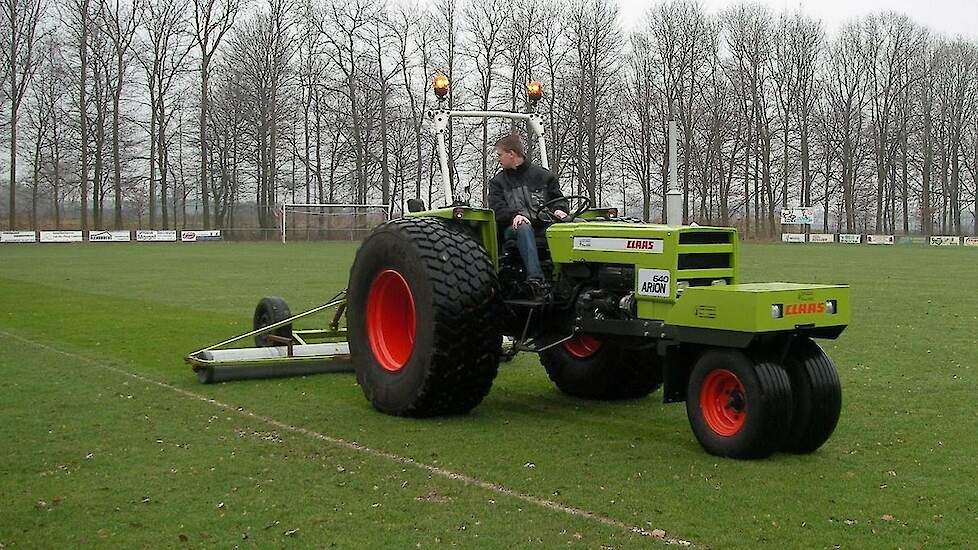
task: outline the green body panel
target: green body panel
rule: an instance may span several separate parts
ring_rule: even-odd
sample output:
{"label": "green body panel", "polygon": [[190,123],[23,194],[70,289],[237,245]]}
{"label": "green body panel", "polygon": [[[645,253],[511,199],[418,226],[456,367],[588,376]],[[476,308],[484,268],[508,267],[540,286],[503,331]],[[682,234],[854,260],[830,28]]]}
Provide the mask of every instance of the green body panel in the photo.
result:
{"label": "green body panel", "polygon": [[[575,263],[628,266],[635,269],[636,314],[640,319],[661,321],[670,326],[752,333],[764,333],[816,328],[847,326],[849,319],[849,294],[847,286],[785,283],[737,284],[738,234],[735,228],[682,226],[604,221],[608,209],[589,209],[579,217],[587,221],[552,224],[545,232],[555,271]],[[435,217],[474,223],[494,264],[498,268],[497,228],[492,210],[467,207],[453,207],[406,214],[413,217]],[[814,311],[828,300],[836,301],[835,314]],[[786,314],[781,318],[772,318],[772,304],[783,304]]]}
{"label": "green body panel", "polygon": [[[547,236],[554,264],[577,262],[627,265],[636,268],[636,293],[638,318],[663,320],[677,300],[677,283],[697,279],[721,280],[728,285],[736,282],[738,236],[735,229],[715,227],[681,227],[664,225],[606,222],[556,224],[547,229]],[[641,293],[640,269],[669,271],[669,283],[667,296],[648,296]],[[680,269],[680,260],[700,254],[709,254],[724,258],[719,267]],[[661,247],[652,251],[627,249],[629,242],[638,240],[661,241]],[[591,248],[582,247],[581,239],[591,238]],[[700,237],[710,237],[711,243],[696,244]],[[624,240],[625,250],[609,250],[621,246]],[[596,239],[613,239],[601,242]]]}
{"label": "green body panel", "polygon": [[[688,287],[664,319],[665,325],[755,333],[789,331],[801,328],[815,328],[845,326],[849,323],[849,286],[787,283],[753,283],[721,286]],[[781,304],[783,314],[781,318],[772,318],[772,306],[776,304]],[[836,306],[834,315],[825,310],[824,303],[834,299]]]}

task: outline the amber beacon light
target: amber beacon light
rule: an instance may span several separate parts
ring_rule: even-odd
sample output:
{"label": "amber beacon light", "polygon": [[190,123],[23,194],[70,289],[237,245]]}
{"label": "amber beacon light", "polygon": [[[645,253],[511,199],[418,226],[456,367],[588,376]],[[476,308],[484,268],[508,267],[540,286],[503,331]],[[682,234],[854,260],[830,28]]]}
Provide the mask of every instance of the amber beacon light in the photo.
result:
{"label": "amber beacon light", "polygon": [[438,98],[442,98],[446,96],[449,90],[450,85],[448,77],[443,74],[439,74],[434,77],[433,82],[433,87],[435,94]]}

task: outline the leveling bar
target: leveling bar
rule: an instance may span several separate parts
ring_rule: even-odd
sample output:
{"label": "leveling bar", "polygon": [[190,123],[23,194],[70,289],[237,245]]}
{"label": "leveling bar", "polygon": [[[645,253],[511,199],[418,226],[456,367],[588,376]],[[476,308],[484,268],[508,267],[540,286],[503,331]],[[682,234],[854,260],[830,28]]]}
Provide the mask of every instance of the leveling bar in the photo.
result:
{"label": "leveling bar", "polygon": [[[328,302],[308,310],[194,352],[185,357],[185,361],[191,365],[201,383],[213,383],[233,380],[254,379],[334,372],[348,372],[354,370],[350,358],[345,328],[340,328],[339,323],[346,306],[345,290]],[[336,313],[326,329],[291,330],[290,337],[269,334],[282,327],[291,326],[292,322],[332,308],[336,308]],[[254,336],[265,336],[264,340],[280,345],[240,348],[223,348],[231,344]]]}

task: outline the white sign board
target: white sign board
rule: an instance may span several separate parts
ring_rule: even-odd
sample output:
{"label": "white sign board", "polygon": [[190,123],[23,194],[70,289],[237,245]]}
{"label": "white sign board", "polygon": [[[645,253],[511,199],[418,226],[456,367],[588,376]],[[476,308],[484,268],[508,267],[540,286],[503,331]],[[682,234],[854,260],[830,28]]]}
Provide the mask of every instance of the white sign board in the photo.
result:
{"label": "white sign board", "polygon": [[815,213],[813,208],[783,208],[781,211],[781,224],[795,224],[810,225],[814,223]]}
{"label": "white sign board", "polygon": [[959,246],[961,242],[960,237],[956,236],[930,236],[930,245],[935,246]]}
{"label": "white sign board", "polygon": [[839,234],[839,243],[846,244],[859,244],[862,242],[862,238],[861,234]]}
{"label": "white sign board", "polygon": [[173,230],[140,230],[136,232],[136,241],[141,242],[177,242],[177,231]]}
{"label": "white sign board", "polygon": [[964,240],[964,246],[974,247],[978,247],[978,237],[966,237]]}
{"label": "white sign board", "polygon": [[835,243],[835,234],[813,234],[815,233],[809,235],[809,243]]}
{"label": "white sign board", "polygon": [[806,242],[805,234],[799,233],[782,233],[782,241],[788,243],[802,243]]}
{"label": "white sign board", "polygon": [[0,233],[0,243],[37,243],[37,234],[33,231],[4,231]]}
{"label": "white sign board", "polygon": [[664,249],[664,242],[660,239],[632,239],[600,237],[575,237],[573,248],[577,250],[604,251],[616,251],[639,252],[661,254]]}
{"label": "white sign board", "polygon": [[893,245],[895,241],[893,235],[867,235],[867,244],[874,245]]}
{"label": "white sign board", "polygon": [[221,230],[208,230],[204,231],[197,231],[197,240],[200,241],[218,240],[222,240],[222,235]]}
{"label": "white sign board", "polygon": [[58,243],[83,242],[83,236],[82,231],[40,231],[40,242],[45,243]]}
{"label": "white sign board", "polygon": [[658,297],[662,297],[666,298],[671,297],[671,276],[670,271],[666,270],[650,269],[640,269],[638,279],[638,294],[642,296]]}
{"label": "white sign board", "polygon": [[197,231],[181,231],[181,242],[192,242],[214,240],[222,240],[221,230],[201,230]]}
{"label": "white sign board", "polygon": [[88,231],[88,242],[131,242],[131,233],[127,230],[99,230],[97,231]]}

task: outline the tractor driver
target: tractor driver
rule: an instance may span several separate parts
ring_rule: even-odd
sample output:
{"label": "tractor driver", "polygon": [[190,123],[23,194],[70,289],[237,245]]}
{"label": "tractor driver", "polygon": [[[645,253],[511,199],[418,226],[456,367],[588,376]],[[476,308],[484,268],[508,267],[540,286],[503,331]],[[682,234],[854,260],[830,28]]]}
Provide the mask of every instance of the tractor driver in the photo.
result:
{"label": "tractor driver", "polygon": [[[499,139],[495,145],[495,152],[502,170],[489,181],[489,206],[494,211],[496,222],[505,225],[504,238],[515,240],[526,271],[528,281],[535,292],[545,293],[548,286],[542,271],[535,237],[537,232],[545,229],[547,224],[532,215],[546,202],[563,196],[556,178],[549,170],[535,165],[525,158],[525,150],[518,134],[510,134]],[[567,217],[567,201],[560,201],[552,213],[559,219]]]}

